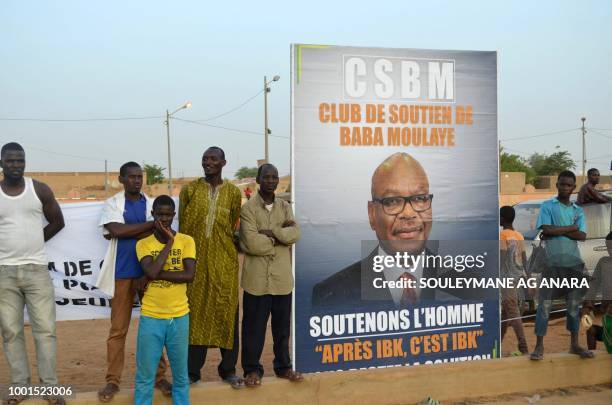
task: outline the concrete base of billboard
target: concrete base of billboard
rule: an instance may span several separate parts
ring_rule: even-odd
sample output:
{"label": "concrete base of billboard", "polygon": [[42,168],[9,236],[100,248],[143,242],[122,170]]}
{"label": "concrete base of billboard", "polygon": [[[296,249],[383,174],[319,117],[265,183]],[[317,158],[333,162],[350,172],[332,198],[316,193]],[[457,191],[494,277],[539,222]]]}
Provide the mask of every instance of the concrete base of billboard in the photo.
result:
{"label": "concrete base of billboard", "polygon": [[[373,404],[414,403],[422,401],[429,396],[440,401],[459,400],[466,398],[488,397],[506,394],[579,386],[599,385],[612,382],[612,357],[604,351],[597,351],[594,359],[584,360],[569,354],[546,354],[544,361],[534,362],[525,357],[515,357],[490,360],[434,365],[312,374],[306,376],[303,383],[293,383],[275,378],[264,378],[262,387],[233,390],[226,384],[219,382],[199,383],[191,387],[191,402],[195,404],[247,403],[251,405],[277,403],[306,404],[356,404],[369,403]],[[99,404],[95,392],[80,394],[68,404],[87,405]],[[113,405],[133,404],[132,390],[122,390],[112,401]],[[171,404],[171,400],[163,397],[156,390],[154,404]]]}

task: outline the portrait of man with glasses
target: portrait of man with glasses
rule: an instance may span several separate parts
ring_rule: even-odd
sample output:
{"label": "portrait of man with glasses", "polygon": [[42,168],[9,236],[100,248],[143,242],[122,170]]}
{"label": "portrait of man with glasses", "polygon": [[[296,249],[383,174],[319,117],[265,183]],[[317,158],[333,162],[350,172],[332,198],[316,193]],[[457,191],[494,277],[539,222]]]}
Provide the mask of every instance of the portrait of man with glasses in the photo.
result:
{"label": "portrait of man with glasses", "polygon": [[[371,181],[371,200],[366,203],[370,227],[376,235],[378,246],[365,258],[343,269],[315,285],[313,289],[312,300],[313,307],[318,309],[331,308],[389,306],[393,303],[397,307],[405,307],[424,300],[439,300],[457,298],[453,293],[442,290],[418,288],[418,278],[434,278],[438,276],[438,269],[421,265],[385,267],[381,273],[373,270],[375,256],[394,256],[405,252],[410,255],[431,254],[434,243],[427,243],[432,227],[432,214],[434,210],[433,195],[430,191],[428,176],[422,165],[408,153],[395,153],[384,160],[374,171]],[[396,281],[402,279],[412,279],[417,288],[393,288],[382,286],[381,280]]]}

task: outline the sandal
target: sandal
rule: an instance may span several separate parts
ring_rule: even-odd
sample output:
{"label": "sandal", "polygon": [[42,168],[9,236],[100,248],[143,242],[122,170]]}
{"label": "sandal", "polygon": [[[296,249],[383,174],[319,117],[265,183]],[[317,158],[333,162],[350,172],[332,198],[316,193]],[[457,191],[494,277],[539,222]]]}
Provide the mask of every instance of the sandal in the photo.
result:
{"label": "sandal", "polygon": [[229,384],[232,388],[236,389],[240,389],[244,387],[245,385],[245,381],[241,378],[236,375],[231,375],[224,378],[223,377],[223,381]]}
{"label": "sandal", "polygon": [[530,356],[530,360],[537,361],[543,360],[543,349],[541,348],[536,347]]}
{"label": "sandal", "polygon": [[582,359],[586,359],[593,358],[595,354],[591,351],[578,346],[579,347],[572,347],[569,352],[570,354],[574,354],[578,355]]}
{"label": "sandal", "polygon": [[286,370],[286,371],[275,375],[279,378],[281,378],[286,379],[292,382],[300,382],[304,380],[303,375],[300,373],[291,369]]}
{"label": "sandal", "polygon": [[28,399],[28,396],[26,395],[19,395],[15,396],[12,396],[3,401],[3,405],[16,405]]}
{"label": "sandal", "polygon": [[48,399],[48,404],[51,405],[66,405],[66,402],[64,398],[62,397],[55,397],[57,398],[52,398]]}
{"label": "sandal", "polygon": [[115,395],[119,390],[119,386],[113,383],[107,383],[107,384],[102,390],[98,391],[98,399],[102,402],[104,403],[109,402],[113,399]]}
{"label": "sandal", "polygon": [[261,386],[261,378],[259,374],[255,371],[249,373],[245,376],[244,383],[246,387],[253,388]]}
{"label": "sandal", "polygon": [[47,401],[49,405],[66,405],[66,402],[64,398],[62,397],[46,397],[43,399]]}
{"label": "sandal", "polygon": [[155,388],[159,389],[165,397],[171,397],[172,395],[172,385],[167,379],[163,378],[162,379],[156,382],[155,384]]}

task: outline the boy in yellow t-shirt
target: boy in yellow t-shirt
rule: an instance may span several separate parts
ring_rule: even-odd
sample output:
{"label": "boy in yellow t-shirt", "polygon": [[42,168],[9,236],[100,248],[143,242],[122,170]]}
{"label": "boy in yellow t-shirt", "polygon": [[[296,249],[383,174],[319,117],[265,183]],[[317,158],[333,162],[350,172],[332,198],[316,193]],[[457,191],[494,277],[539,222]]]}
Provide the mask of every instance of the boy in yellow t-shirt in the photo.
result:
{"label": "boy in yellow t-shirt", "polygon": [[172,371],[173,380],[172,391],[172,402],[176,405],[189,404],[189,383],[187,366],[189,327],[189,309],[186,292],[186,283],[192,282],[195,272],[196,251],[194,241],[190,236],[172,231],[171,226],[175,213],[175,203],[168,195],[161,195],[154,200],[152,213],[155,223],[154,233],[146,238],[139,240],[136,246],[137,256],[145,275],[151,280],[146,288],[142,302],[141,314],[138,332],[136,360],[137,362],[134,403],[138,405],[152,405],[154,383],[158,363],[165,346]]}

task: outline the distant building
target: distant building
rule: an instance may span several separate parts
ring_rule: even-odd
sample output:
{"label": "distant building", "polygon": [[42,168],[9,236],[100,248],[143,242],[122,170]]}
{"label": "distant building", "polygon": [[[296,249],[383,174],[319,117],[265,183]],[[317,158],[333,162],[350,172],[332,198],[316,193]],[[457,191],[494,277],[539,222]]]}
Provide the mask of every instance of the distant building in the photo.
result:
{"label": "distant building", "polygon": [[[26,172],[25,175],[45,183],[49,185],[58,199],[103,199],[121,190],[122,186],[118,180],[118,172],[87,172]],[[106,183],[108,178],[108,185]]]}

